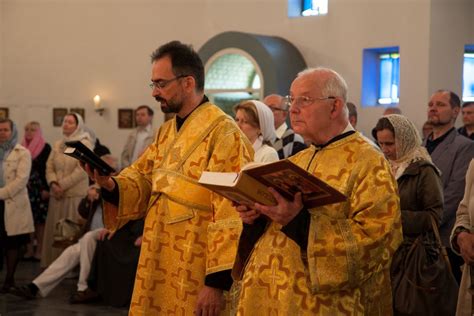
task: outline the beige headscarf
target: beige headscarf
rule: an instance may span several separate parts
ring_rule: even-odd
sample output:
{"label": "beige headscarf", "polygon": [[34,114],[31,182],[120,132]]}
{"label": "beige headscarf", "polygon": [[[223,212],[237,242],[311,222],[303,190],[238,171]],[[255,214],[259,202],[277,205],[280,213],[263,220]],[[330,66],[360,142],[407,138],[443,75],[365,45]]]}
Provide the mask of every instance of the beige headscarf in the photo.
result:
{"label": "beige headscarf", "polygon": [[422,139],[415,125],[404,116],[398,114],[384,115],[390,122],[394,129],[395,143],[397,156],[397,160],[390,160],[392,171],[397,180],[404,172],[409,165],[417,161],[424,160],[432,163],[431,157],[427,151],[422,145]]}
{"label": "beige headscarf", "polygon": [[63,119],[63,124],[67,115],[74,115],[77,121],[77,127],[73,133],[71,135],[67,136],[63,134],[62,137],[61,144],[61,148],[65,148],[65,142],[72,141],[80,141],[84,139],[88,139],[93,145],[95,141],[91,135],[89,134],[85,128],[84,121],[81,115],[80,115],[76,113],[72,112],[66,115]]}

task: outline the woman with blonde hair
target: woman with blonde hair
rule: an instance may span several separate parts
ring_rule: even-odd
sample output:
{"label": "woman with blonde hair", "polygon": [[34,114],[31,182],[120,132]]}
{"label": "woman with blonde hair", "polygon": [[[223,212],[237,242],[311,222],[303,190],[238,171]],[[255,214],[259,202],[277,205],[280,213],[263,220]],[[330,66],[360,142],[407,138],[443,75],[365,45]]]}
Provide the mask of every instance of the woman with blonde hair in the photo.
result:
{"label": "woman with blonde hair", "polygon": [[278,154],[272,146],[276,139],[273,114],[269,107],[259,101],[252,100],[250,101],[244,101],[238,104],[234,108],[236,123],[252,144],[255,152],[254,161],[266,163],[279,160]]}
{"label": "woman with blonde hair", "polygon": [[64,117],[62,127],[62,138],[53,145],[52,151],[47,161],[46,170],[46,176],[50,189],[50,199],[44,234],[41,258],[41,267],[46,267],[58,257],[62,249],[52,247],[55,226],[58,221],[66,218],[74,222],[80,222],[80,217],[78,210],[78,206],[83,196],[87,193],[88,185],[88,177],[85,171],[81,167],[78,160],[77,160],[62,153],[66,147],[65,143],[69,141],[81,141],[89,148],[93,148],[93,142],[90,135],[85,131],[82,117],[76,113],[69,113]]}
{"label": "woman with blonde hair", "polygon": [[[46,163],[51,151],[51,146],[44,140],[39,122],[33,121],[25,124],[25,133],[21,144],[31,153],[32,165],[27,187],[35,226],[35,233],[31,235],[30,242],[27,247],[27,251],[24,256],[26,260],[39,261],[41,257],[44,227],[48,209],[49,195],[49,187],[46,178]],[[36,249],[34,249],[34,240],[36,240]]]}

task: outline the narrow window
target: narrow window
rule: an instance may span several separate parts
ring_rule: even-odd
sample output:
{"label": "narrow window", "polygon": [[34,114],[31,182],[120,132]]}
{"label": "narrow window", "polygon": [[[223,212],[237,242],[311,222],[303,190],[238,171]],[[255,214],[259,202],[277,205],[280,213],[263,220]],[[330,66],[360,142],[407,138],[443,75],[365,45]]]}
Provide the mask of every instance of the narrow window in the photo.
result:
{"label": "narrow window", "polygon": [[378,106],[395,105],[399,103],[400,89],[400,54],[398,45],[393,47],[371,48],[363,49],[363,60],[362,81],[361,102],[362,106]]}
{"label": "narrow window", "polygon": [[474,45],[471,50],[466,50],[464,54],[463,73],[463,101],[474,101]]}
{"label": "narrow window", "polygon": [[302,0],[303,4],[302,5],[302,10],[301,15],[304,16],[309,16],[326,15],[328,12],[328,0]]}
{"label": "narrow window", "polygon": [[378,104],[397,104],[399,101],[399,57],[400,57],[398,53],[393,53],[389,54],[379,54],[380,66],[379,93]]}

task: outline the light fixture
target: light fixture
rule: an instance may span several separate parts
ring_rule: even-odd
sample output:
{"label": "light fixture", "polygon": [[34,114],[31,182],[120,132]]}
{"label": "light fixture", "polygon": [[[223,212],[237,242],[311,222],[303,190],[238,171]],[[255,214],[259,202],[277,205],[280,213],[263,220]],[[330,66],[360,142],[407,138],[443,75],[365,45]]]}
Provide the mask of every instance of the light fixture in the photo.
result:
{"label": "light fixture", "polygon": [[101,104],[101,97],[98,95],[96,95],[93,99],[95,108],[95,112],[99,113],[100,116],[102,116],[105,109]]}

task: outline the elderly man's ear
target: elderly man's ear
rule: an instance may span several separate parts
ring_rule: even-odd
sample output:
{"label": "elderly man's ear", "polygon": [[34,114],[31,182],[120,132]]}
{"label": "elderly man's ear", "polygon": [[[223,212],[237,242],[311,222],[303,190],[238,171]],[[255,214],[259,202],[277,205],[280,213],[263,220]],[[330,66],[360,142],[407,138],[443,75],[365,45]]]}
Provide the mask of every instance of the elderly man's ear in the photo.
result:
{"label": "elderly man's ear", "polygon": [[341,111],[344,111],[344,103],[340,98],[336,98],[332,105],[331,111],[331,115],[333,118],[338,117],[341,113]]}

